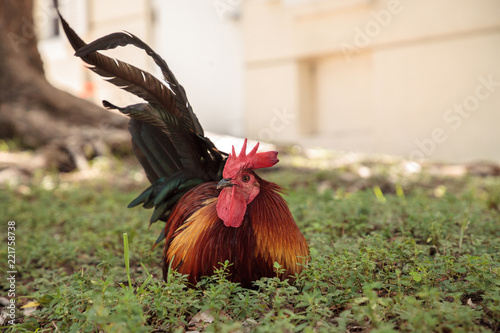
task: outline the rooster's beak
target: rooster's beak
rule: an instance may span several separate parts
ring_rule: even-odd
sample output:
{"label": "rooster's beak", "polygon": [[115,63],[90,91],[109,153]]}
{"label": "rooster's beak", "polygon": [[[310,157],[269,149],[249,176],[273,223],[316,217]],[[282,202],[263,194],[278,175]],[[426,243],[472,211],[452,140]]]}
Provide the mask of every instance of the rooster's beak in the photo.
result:
{"label": "rooster's beak", "polygon": [[235,184],[231,182],[231,179],[229,178],[227,179],[223,179],[218,183],[216,188],[219,189],[234,186]]}

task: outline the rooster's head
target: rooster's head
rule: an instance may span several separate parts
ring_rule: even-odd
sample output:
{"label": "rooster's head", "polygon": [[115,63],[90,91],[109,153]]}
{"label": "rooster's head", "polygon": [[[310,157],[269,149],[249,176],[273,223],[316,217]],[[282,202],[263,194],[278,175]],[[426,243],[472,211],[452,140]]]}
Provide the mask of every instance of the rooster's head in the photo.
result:
{"label": "rooster's head", "polygon": [[217,207],[217,213],[227,227],[239,227],[241,224],[246,211],[247,205],[253,201],[260,191],[260,185],[256,176],[253,171],[254,169],[270,167],[274,165],[279,161],[277,157],[278,152],[273,151],[257,153],[259,143],[246,155],[247,140],[246,138],[239,156],[236,155],[234,147],[226,162],[223,172],[223,179],[218,183],[217,188],[222,188],[218,198]]}

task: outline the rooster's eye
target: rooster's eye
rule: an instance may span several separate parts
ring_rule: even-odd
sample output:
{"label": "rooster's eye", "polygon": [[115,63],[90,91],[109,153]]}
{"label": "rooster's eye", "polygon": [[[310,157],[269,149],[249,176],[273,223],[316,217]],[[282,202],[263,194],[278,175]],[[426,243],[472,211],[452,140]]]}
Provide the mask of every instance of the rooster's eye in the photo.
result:
{"label": "rooster's eye", "polygon": [[245,175],[242,176],[242,180],[245,184],[246,183],[250,181],[250,176],[245,174]]}

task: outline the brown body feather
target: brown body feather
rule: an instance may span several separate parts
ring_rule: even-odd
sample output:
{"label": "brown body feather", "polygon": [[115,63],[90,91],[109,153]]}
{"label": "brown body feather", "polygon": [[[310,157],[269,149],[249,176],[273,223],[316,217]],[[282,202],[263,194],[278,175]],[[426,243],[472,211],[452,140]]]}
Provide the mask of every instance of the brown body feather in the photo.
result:
{"label": "brown body feather", "polygon": [[309,254],[308,245],[299,230],[284,200],[280,194],[281,188],[277,185],[257,177],[260,185],[260,193],[248,206],[242,225],[238,228],[226,227],[217,214],[216,206],[220,190],[217,190],[215,182],[205,183],[194,188],[183,197],[176,205],[167,224],[165,251],[164,256],[164,278],[166,276],[169,265],[183,274],[189,275],[189,281],[194,285],[203,276],[211,276],[219,264],[227,260],[233,264],[230,268],[230,280],[241,283],[245,287],[252,287],[252,281],[265,277],[276,276],[273,266],[276,261],[285,269],[284,277],[289,277],[301,272]]}

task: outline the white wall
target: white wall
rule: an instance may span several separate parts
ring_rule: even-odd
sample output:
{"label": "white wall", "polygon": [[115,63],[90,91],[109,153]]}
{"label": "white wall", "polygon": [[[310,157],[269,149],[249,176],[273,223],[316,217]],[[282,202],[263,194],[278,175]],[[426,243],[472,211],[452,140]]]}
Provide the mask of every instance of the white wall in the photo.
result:
{"label": "white wall", "polygon": [[[158,23],[155,33],[155,48],[167,62],[179,81],[184,87],[194,111],[205,130],[234,135],[243,135],[243,107],[242,86],[243,82],[242,55],[242,45],[239,19],[230,17],[229,12],[216,7],[216,1],[198,0],[154,0],[156,18]],[[237,11],[236,7],[232,8]]]}

